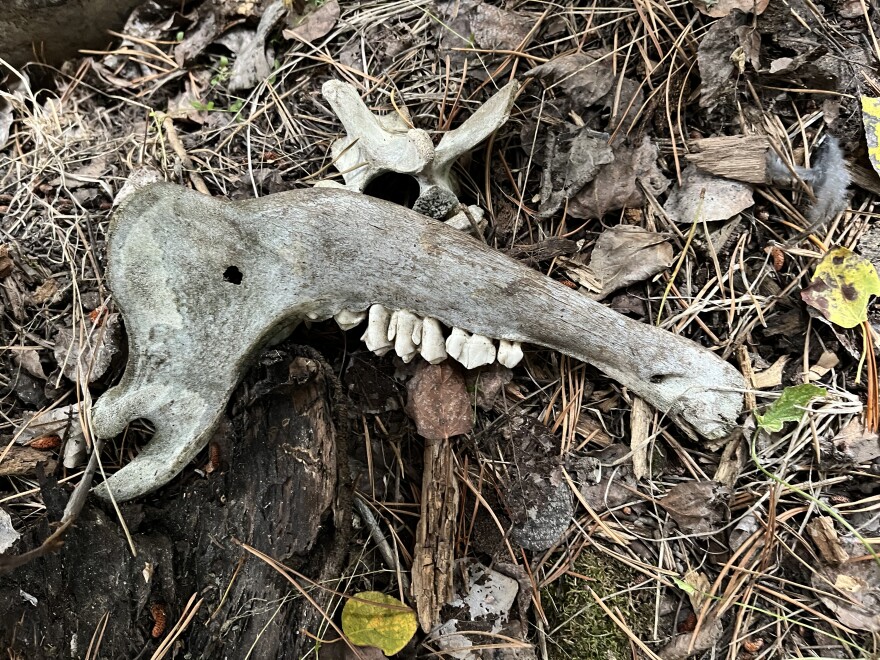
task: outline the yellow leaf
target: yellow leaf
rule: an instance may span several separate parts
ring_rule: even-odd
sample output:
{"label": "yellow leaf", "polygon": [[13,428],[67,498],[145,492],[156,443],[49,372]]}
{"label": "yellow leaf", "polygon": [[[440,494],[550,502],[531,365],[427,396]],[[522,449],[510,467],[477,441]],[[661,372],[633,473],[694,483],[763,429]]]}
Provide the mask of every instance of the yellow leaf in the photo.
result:
{"label": "yellow leaf", "polygon": [[371,646],[379,648],[388,656],[394,655],[403,649],[417,631],[416,615],[412,610],[394,597],[378,592],[370,591],[356,594],[355,598],[346,602],[342,614],[342,630],[352,643],[358,646]]}
{"label": "yellow leaf", "polygon": [[828,252],[818,264],[810,285],[801,291],[801,297],[806,303],[819,311],[826,319],[843,328],[854,328],[867,319],[867,309],[870,296],[880,294],[880,279],[874,266],[871,262],[842,247],[838,247]]}
{"label": "yellow leaf", "polygon": [[863,121],[868,147],[869,159],[876,172],[880,173],[880,98],[876,98],[864,96],[861,98],[863,117]]}

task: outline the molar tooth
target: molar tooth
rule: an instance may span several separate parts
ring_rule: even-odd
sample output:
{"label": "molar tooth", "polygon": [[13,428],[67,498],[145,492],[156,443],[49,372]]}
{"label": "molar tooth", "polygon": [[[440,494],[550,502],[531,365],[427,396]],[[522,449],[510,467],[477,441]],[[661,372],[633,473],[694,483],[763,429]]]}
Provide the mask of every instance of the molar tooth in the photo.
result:
{"label": "molar tooth", "polygon": [[485,365],[490,364],[496,359],[496,349],[491,339],[482,335],[474,334],[468,340],[465,347],[465,360],[463,363],[467,369],[473,369]]}
{"label": "molar tooth", "polygon": [[388,341],[395,340],[395,351],[405,363],[409,363],[418,351],[414,337],[417,333],[420,339],[421,333],[422,320],[414,314],[406,310],[398,310],[393,312],[388,328]]}
{"label": "molar tooth", "polygon": [[389,324],[391,316],[390,311],[381,305],[375,304],[370,307],[368,315],[368,324],[367,329],[362,338],[368,349],[377,355],[381,356],[388,352],[392,347],[392,342],[387,338],[388,334]]}
{"label": "molar tooth", "polygon": [[367,318],[367,311],[358,312],[347,310],[343,310],[334,315],[334,319],[342,330],[347,331],[352,329],[357,326]]}
{"label": "molar tooth", "polygon": [[446,344],[440,322],[433,318],[427,317],[422,321],[420,352],[423,358],[431,364],[437,364],[443,361],[447,358]]}
{"label": "molar tooth", "polygon": [[503,367],[511,368],[515,367],[523,358],[523,351],[519,342],[512,342],[501,339],[499,343],[497,354],[497,360]]}

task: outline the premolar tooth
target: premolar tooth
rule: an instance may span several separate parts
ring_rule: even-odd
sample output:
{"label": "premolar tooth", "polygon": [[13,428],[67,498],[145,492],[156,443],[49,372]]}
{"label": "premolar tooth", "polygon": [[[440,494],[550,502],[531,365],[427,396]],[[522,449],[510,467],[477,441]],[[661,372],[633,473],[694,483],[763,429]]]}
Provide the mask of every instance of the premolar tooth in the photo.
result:
{"label": "premolar tooth", "polygon": [[414,314],[406,310],[393,311],[388,328],[387,337],[389,341],[394,340],[395,353],[406,363],[410,362],[418,351],[414,337],[421,339],[422,327],[422,320]]}
{"label": "premolar tooth", "polygon": [[377,355],[381,356],[388,352],[392,347],[392,343],[388,338],[388,332],[391,315],[390,311],[381,305],[376,304],[370,307],[368,315],[368,324],[367,329],[362,338],[368,349]]}
{"label": "premolar tooth", "polygon": [[512,342],[501,339],[499,343],[497,354],[497,359],[500,364],[508,368],[513,368],[523,359],[523,351],[519,342]]}
{"label": "premolar tooth", "polygon": [[352,329],[357,326],[367,318],[367,311],[362,311],[358,312],[347,310],[343,310],[334,315],[334,319],[342,330],[347,331]]}
{"label": "premolar tooth", "polygon": [[440,322],[433,318],[428,317],[423,320],[421,331],[421,337],[420,352],[423,358],[431,364],[438,364],[447,358],[446,344]]}
{"label": "premolar tooth", "polygon": [[453,328],[452,333],[446,341],[446,349],[449,355],[461,363],[466,369],[471,369],[491,363],[495,359],[496,351],[495,347],[490,338],[480,335],[471,335],[460,328]]}

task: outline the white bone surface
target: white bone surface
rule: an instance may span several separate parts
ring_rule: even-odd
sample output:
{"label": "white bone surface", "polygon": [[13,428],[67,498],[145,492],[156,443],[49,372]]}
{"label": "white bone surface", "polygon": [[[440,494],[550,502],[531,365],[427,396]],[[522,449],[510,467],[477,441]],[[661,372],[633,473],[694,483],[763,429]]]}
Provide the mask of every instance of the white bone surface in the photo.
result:
{"label": "white bone surface", "polygon": [[511,342],[503,339],[499,341],[497,353],[497,359],[500,364],[508,368],[513,368],[522,360],[523,356],[522,348],[520,342]]}
{"label": "white bone surface", "polygon": [[441,324],[436,319],[429,317],[423,318],[421,342],[419,349],[423,359],[432,364],[438,364],[447,358],[446,344]]}
{"label": "white bone surface", "polygon": [[391,312],[383,306],[378,304],[370,306],[368,317],[368,324],[367,329],[361,339],[366,344],[368,349],[380,357],[385,354],[393,347],[393,343],[388,339],[388,330],[391,317]]}
{"label": "white bone surface", "polygon": [[[480,352],[489,353],[492,337],[540,345],[590,363],[649,403],[687,432],[721,440],[738,427],[746,381],[733,366],[688,339],[626,317],[552,280],[482,243],[414,211],[360,194],[325,188],[295,190],[234,202],[208,197],[175,185],[158,183],[134,192],[118,209],[109,229],[107,281],[124,316],[129,339],[129,360],[120,383],[101,395],[90,413],[96,438],[110,438],[122,432],[130,421],[143,417],[155,424],[155,434],[134,459],[95,489],[98,495],[126,501],[159,488],[184,469],[208,443],[240,378],[254,357],[273,337],[293,328],[310,314],[327,319],[341,310],[371,309],[365,340],[372,350],[388,351],[389,309],[409,310],[423,319],[420,352],[433,362],[438,356],[439,321],[454,331],[450,345],[467,364],[481,363]],[[243,273],[240,282],[230,282],[223,275],[233,265]]]}
{"label": "white bone surface", "polygon": [[349,310],[343,310],[334,315],[334,319],[342,330],[347,331],[352,329],[358,326],[367,318],[368,312],[364,311],[357,312]]}
{"label": "white bone surface", "polygon": [[495,359],[496,355],[496,347],[490,338],[478,334],[474,334],[467,340],[464,350],[463,360],[460,360],[466,369],[472,369],[492,363]]}
{"label": "white bone surface", "polygon": [[407,310],[398,310],[393,312],[389,324],[387,337],[389,341],[394,340],[395,353],[406,363],[410,362],[418,353],[415,337],[421,340],[422,326],[422,319]]}

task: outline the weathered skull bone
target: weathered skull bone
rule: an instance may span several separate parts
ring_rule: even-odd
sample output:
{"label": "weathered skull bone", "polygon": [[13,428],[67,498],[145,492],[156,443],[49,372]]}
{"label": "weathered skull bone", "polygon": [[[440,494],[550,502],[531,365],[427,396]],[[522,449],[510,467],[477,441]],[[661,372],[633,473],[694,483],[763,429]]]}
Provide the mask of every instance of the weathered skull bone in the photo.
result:
{"label": "weathered skull bone", "polygon": [[[394,342],[401,331],[423,352],[427,337],[442,338],[446,326],[455,351],[512,351],[521,341],[541,345],[591,363],[689,430],[710,438],[721,438],[732,430],[742,406],[743,378],[733,367],[691,341],[625,317],[552,280],[464,234],[397,205],[344,190],[313,188],[235,202],[208,197],[178,186],[159,183],[138,190],[122,204],[110,224],[107,279],[127,324],[130,356],[121,382],[102,396],[92,411],[93,428],[100,439],[118,435],[132,419],[147,418],[155,424],[155,435],[138,456],[95,490],[127,501],[164,485],[185,467],[206,444],[252,355],[306,319],[328,319],[343,310],[368,313],[388,329],[396,311]],[[485,337],[492,346],[469,347],[468,338]],[[421,318],[421,342],[413,340]]]}
{"label": "weathered skull bone", "polygon": [[420,191],[412,209],[438,220],[443,220],[458,204],[458,186],[451,168],[459,158],[473,149],[507,121],[519,86],[516,80],[503,87],[456,129],[446,132],[435,149],[429,134],[424,130],[410,127],[399,112],[379,116],[371,113],[352,85],[331,79],[322,85],[322,93],[345,128],[346,136],[335,141],[330,147],[335,166],[341,172],[347,189],[362,192],[379,176],[391,172],[411,176],[418,185]]}
{"label": "weathered skull bone", "polygon": [[[519,85],[515,79],[500,90],[457,128],[444,134],[436,148],[427,132],[410,126],[399,112],[375,116],[363,102],[354,86],[330,79],[322,87],[322,93],[346,130],[346,136],[335,140],[331,146],[334,163],[345,181],[344,187],[331,181],[320,181],[317,186],[340,187],[363,193],[374,180],[390,172],[410,176],[419,187],[419,194],[412,204],[414,210],[458,229],[469,230],[471,222],[482,223],[483,211],[476,205],[445,219],[460,205],[457,196],[458,186],[452,172],[454,163],[503,125],[508,119]],[[370,350],[381,356],[393,349],[402,360],[408,363],[418,354],[431,363],[438,363],[450,356],[470,370],[497,361],[504,366],[513,368],[523,357],[521,345],[504,342],[496,349],[489,338],[466,333],[457,327],[447,339],[434,318],[419,319],[406,310],[389,311],[377,306],[370,310],[368,326],[362,339]],[[334,316],[341,328],[348,330],[358,325],[368,317],[367,312],[343,310]]]}

